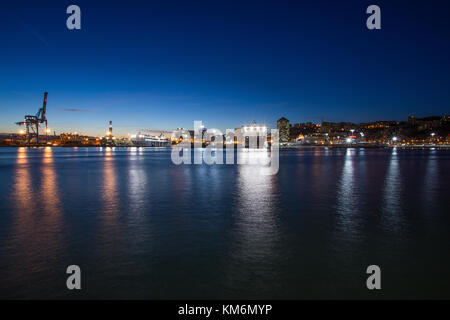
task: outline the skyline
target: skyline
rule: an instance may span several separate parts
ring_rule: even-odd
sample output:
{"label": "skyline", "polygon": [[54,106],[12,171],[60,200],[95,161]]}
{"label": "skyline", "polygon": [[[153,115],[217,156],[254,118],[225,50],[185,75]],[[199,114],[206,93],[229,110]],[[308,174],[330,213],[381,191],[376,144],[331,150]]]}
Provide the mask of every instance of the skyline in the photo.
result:
{"label": "skyline", "polygon": [[424,116],[448,114],[450,97],[450,64],[448,60],[450,23],[446,16],[449,4],[439,0],[432,6],[423,3],[407,1],[376,1],[382,12],[382,30],[369,31],[365,27],[367,1],[349,1],[345,3],[319,1],[314,4],[231,2],[225,4],[201,2],[169,4],[130,1],[125,4],[77,1],[82,13],[82,30],[70,31],[65,26],[67,3],[41,2],[26,2],[5,4],[4,30],[0,32],[5,49],[0,52],[2,71],[0,75],[0,109],[3,113],[0,132],[17,132],[19,128],[14,123],[23,119],[24,114],[34,114],[41,107],[43,91],[49,91],[48,106],[49,128],[58,131],[76,131],[94,135],[104,135],[109,120],[113,121],[115,133],[124,135],[146,128],[165,130],[180,127],[190,128],[194,120],[202,120],[207,126],[221,129],[232,128],[255,121],[275,127],[277,119],[284,116],[294,122],[349,121],[357,123],[381,120],[406,121],[408,115]]}

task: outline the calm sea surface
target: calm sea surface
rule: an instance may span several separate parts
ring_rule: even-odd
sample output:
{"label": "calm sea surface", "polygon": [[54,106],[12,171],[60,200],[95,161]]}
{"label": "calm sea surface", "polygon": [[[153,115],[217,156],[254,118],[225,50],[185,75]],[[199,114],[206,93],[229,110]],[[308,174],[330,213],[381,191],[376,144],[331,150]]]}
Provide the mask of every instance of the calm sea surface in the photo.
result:
{"label": "calm sea surface", "polygon": [[[132,149],[58,148],[50,149],[0,148],[0,298],[242,298],[296,299],[333,298],[450,298],[450,150],[340,149],[309,148],[280,151],[280,170],[275,176],[260,175],[257,167],[241,165],[173,165],[169,149]],[[366,289],[366,267],[372,264],[380,265],[382,273],[382,290],[375,292]],[[66,268],[74,263],[82,269],[82,291],[66,290]]]}

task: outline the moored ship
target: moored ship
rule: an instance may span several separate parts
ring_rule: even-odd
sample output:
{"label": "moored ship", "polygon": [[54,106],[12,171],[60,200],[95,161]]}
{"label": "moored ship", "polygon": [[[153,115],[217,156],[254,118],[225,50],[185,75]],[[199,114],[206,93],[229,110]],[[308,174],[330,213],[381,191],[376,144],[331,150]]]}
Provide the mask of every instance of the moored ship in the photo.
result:
{"label": "moored ship", "polygon": [[139,132],[138,134],[134,135],[132,135],[130,140],[135,146],[140,147],[167,147],[171,146],[171,141],[162,134],[162,133],[158,136],[146,134]]}

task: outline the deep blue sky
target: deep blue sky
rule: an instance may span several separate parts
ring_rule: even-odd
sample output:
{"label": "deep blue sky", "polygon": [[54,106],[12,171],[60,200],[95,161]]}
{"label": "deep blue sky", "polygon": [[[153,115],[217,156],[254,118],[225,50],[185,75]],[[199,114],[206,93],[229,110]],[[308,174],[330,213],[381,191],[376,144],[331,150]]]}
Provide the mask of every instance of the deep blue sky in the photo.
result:
{"label": "deep blue sky", "polygon": [[[23,1],[3,1],[0,16],[0,112],[0,132],[17,131],[14,122],[22,119],[24,114],[34,114],[41,105],[44,91],[49,91],[48,110],[49,125],[52,129],[97,134],[105,133],[108,120],[112,119],[116,131],[124,134],[144,128],[172,129],[178,127],[193,127],[193,120],[203,120],[206,127],[233,128],[254,120],[274,126],[277,119],[284,115],[293,122],[403,120],[411,113],[419,116],[448,114],[450,110],[450,6],[447,1],[350,1],[212,1],[92,1]],[[82,30],[72,32],[66,28],[66,7],[71,4],[80,5],[82,13]],[[382,30],[371,31],[366,28],[366,7],[371,4],[380,5],[382,13]]]}

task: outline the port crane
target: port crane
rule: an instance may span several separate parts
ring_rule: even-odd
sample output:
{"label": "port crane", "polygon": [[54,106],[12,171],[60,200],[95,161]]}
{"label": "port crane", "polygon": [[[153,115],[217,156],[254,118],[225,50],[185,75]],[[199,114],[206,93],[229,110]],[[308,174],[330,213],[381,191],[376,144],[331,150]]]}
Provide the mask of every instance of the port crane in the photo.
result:
{"label": "port crane", "polygon": [[46,114],[47,98],[48,92],[45,92],[44,95],[43,105],[35,115],[25,115],[24,121],[18,122],[15,123],[20,126],[26,125],[26,140],[28,145],[30,145],[34,137],[37,146],[39,143],[39,131],[40,125],[45,125],[45,135],[47,136],[48,131]]}

